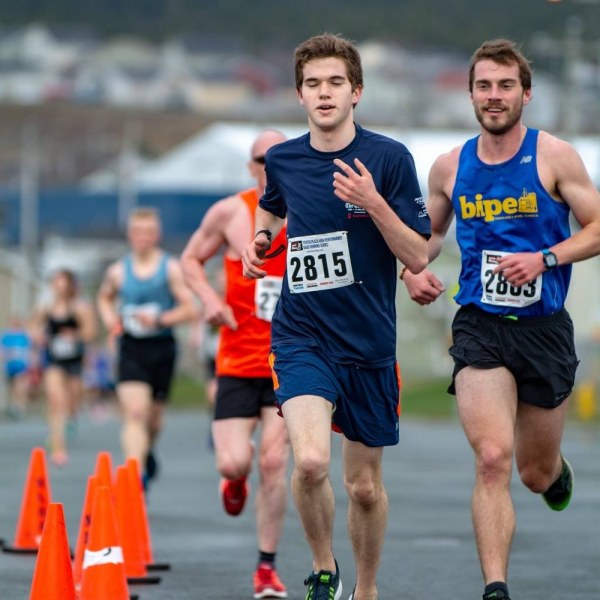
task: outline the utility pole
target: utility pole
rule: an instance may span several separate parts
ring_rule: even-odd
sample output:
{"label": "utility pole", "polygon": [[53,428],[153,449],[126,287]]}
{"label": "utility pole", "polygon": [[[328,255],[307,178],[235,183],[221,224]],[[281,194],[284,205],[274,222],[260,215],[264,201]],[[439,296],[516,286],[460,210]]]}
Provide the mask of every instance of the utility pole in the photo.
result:
{"label": "utility pole", "polygon": [[21,166],[20,175],[20,193],[19,240],[21,253],[25,260],[25,272],[19,274],[17,278],[17,301],[16,306],[21,310],[29,312],[33,305],[32,286],[36,269],[36,258],[39,239],[39,137],[37,127],[30,123],[25,126],[22,136]]}
{"label": "utility pole", "polygon": [[568,139],[572,139],[579,133],[581,120],[577,74],[577,68],[582,56],[582,37],[583,25],[580,17],[572,16],[567,19],[565,37],[565,50],[564,73],[565,88],[563,91],[563,128]]}
{"label": "utility pole", "polygon": [[118,167],[118,223],[120,230],[125,230],[128,217],[131,211],[137,205],[137,150],[141,136],[141,124],[138,122],[128,122],[125,126],[121,150]]}
{"label": "utility pole", "polygon": [[[583,20],[581,16],[571,16],[566,21],[564,48],[564,59],[563,76],[564,86],[562,98],[562,124],[566,136],[571,139],[579,133],[581,128],[581,108],[577,77],[577,67],[583,57]],[[593,7],[600,7],[600,0],[571,0],[571,4]],[[546,0],[550,3],[561,4],[563,0]]]}

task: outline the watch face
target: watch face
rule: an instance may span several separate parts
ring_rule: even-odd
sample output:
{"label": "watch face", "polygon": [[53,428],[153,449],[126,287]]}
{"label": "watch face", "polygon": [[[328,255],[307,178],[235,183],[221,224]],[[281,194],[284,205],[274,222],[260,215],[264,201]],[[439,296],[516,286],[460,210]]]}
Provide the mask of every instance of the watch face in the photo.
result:
{"label": "watch face", "polygon": [[544,254],[544,265],[548,268],[553,268],[557,266],[558,262],[555,254],[551,252],[549,252]]}

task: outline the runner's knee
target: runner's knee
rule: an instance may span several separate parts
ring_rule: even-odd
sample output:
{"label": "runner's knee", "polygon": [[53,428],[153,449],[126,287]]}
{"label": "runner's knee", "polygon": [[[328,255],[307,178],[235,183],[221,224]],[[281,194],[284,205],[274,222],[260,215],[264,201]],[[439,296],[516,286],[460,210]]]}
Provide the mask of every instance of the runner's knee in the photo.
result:
{"label": "runner's knee", "polygon": [[381,498],[384,491],[383,485],[370,477],[360,476],[355,479],[346,478],[344,484],[350,501],[355,503],[364,508],[368,508],[373,506],[378,503]]}
{"label": "runner's knee", "polygon": [[274,478],[278,478],[285,475],[286,465],[287,461],[285,456],[280,452],[269,451],[261,453],[259,460],[259,468],[261,475],[266,481]]}
{"label": "runner's knee", "polygon": [[522,482],[529,490],[535,493],[542,493],[546,491],[555,480],[555,469],[554,465],[536,465],[533,464],[524,466],[520,469],[519,474]]}
{"label": "runner's knee", "polygon": [[309,449],[299,454],[297,453],[295,457],[295,471],[300,482],[306,485],[315,485],[322,482],[327,477],[329,468],[329,456],[312,449]]}
{"label": "runner's knee", "polygon": [[510,449],[494,442],[485,442],[476,452],[476,465],[478,477],[486,483],[491,484],[500,482],[504,482],[510,478],[512,462],[512,453]]}
{"label": "runner's knee", "polygon": [[141,409],[137,409],[133,408],[125,411],[124,416],[125,421],[129,423],[142,424],[147,427],[148,420],[148,416],[147,411]]}
{"label": "runner's knee", "polygon": [[237,457],[232,454],[222,454],[217,456],[217,470],[221,476],[227,479],[237,479],[246,476],[250,472],[251,464],[250,459],[243,458],[238,456]]}

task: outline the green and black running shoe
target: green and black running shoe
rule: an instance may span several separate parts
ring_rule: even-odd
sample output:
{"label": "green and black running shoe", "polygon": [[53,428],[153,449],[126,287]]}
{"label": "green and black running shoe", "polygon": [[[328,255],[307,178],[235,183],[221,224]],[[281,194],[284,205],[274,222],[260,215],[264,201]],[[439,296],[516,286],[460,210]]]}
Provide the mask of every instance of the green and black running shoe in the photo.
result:
{"label": "green and black running shoe", "polygon": [[563,511],[568,505],[572,496],[574,476],[572,468],[565,458],[561,454],[562,464],[562,471],[557,479],[542,496],[547,505],[554,511]]}
{"label": "green and black running shoe", "polygon": [[311,572],[304,583],[308,588],[305,600],[340,600],[342,592],[342,585],[339,574],[339,568],[336,560],[335,565],[337,570],[334,572],[322,570],[317,573]]}
{"label": "green and black running shoe", "polygon": [[483,600],[510,600],[510,598],[506,595],[505,594],[503,590],[497,589],[499,590],[494,590],[483,595]]}

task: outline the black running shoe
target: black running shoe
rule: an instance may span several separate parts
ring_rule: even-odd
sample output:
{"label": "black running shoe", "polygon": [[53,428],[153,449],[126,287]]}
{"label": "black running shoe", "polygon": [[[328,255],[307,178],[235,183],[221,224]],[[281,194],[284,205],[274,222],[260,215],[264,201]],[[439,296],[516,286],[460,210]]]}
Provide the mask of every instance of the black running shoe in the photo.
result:
{"label": "black running shoe", "polygon": [[147,455],[145,463],[145,474],[148,480],[151,480],[157,477],[158,471],[158,463],[156,458],[151,448]]}
{"label": "black running shoe", "polygon": [[342,592],[342,585],[339,574],[339,568],[336,560],[335,564],[336,568],[335,574],[326,570],[322,570],[317,573],[311,572],[308,577],[303,583],[308,586],[308,590],[304,600],[340,600]]}
{"label": "black running shoe", "polygon": [[547,505],[554,511],[562,511],[569,505],[572,495],[574,477],[572,467],[561,454],[562,464],[562,471],[557,479],[542,496]]}
{"label": "black running shoe", "polygon": [[483,600],[510,600],[510,599],[502,590],[498,589],[497,590],[493,590],[483,595]]}

